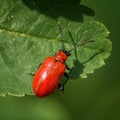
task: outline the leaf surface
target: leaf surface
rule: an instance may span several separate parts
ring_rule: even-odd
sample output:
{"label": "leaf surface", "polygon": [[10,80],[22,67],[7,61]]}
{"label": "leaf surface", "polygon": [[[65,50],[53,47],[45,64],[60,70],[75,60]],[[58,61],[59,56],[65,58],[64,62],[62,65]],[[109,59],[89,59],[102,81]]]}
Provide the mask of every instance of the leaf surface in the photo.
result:
{"label": "leaf surface", "polygon": [[72,76],[76,79],[80,77],[82,78],[86,78],[88,74],[93,73],[95,69],[99,68],[105,64],[104,60],[109,57],[111,50],[111,43],[109,39],[109,32],[103,24],[99,22],[94,19],[94,11],[88,7],[81,4],[79,0],[73,0],[67,1],[60,0],[56,1],[52,0],[51,1],[47,0],[40,0],[42,1],[36,0],[37,1],[31,0],[5,0],[0,2],[0,83],[1,81],[0,88],[0,95],[4,96],[7,94],[17,96],[22,96],[26,94],[29,95],[33,94],[31,85],[33,77],[29,73],[36,71],[40,63],[44,61],[45,57],[49,55],[51,56],[61,48],[61,38],[57,23],[59,21],[61,22],[65,45],[66,49],[68,50],[75,47],[77,45],[89,40],[93,40],[94,42],[85,45],[75,49],[71,53],[71,55],[66,63],[73,68]]}

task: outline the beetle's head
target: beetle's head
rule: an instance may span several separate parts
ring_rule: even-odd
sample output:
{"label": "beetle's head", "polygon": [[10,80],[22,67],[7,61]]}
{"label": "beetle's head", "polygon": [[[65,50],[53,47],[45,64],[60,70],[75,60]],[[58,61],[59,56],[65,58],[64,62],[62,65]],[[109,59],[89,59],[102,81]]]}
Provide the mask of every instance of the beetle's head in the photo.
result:
{"label": "beetle's head", "polygon": [[67,60],[68,56],[72,55],[69,53],[71,52],[65,51],[59,51],[57,54],[56,52],[55,59],[63,63]]}

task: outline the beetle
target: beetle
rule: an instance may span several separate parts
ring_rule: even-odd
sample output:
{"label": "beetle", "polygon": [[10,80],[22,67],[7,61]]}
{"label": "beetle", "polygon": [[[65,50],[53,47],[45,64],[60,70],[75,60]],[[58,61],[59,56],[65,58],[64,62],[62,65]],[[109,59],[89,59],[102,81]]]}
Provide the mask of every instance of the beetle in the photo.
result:
{"label": "beetle", "polygon": [[[92,42],[92,40],[90,40],[81,44],[79,44],[70,50],[69,51],[65,50],[64,43],[63,35],[62,33],[62,29],[59,21],[58,24],[61,35],[62,45],[62,50],[59,50],[56,54],[55,56],[51,57],[50,56],[46,57],[44,61],[40,66],[34,76],[32,85],[34,93],[38,96],[42,98],[43,97],[45,97],[49,95],[56,90],[57,86],[60,91],[64,91],[64,86],[68,80],[69,79],[69,75],[71,71],[71,67],[70,69],[66,64],[65,66],[65,62],[71,54],[71,51],[78,47],[79,47],[86,44],[87,43]],[[61,79],[63,76],[64,74],[67,79],[66,80],[63,84],[60,83]],[[66,71],[67,68],[70,72],[68,73],[64,72]]]}

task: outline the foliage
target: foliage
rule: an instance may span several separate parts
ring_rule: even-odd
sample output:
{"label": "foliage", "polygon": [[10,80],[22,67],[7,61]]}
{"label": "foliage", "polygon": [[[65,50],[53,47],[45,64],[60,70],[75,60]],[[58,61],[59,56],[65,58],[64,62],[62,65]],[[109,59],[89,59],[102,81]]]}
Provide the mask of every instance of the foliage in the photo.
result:
{"label": "foliage", "polygon": [[46,56],[51,55],[57,51],[61,48],[61,38],[57,23],[59,20],[61,23],[64,36],[66,49],[68,50],[79,44],[84,42],[88,40],[94,40],[94,42],[88,44],[80,47],[72,51],[72,55],[68,58],[67,64],[73,68],[72,77],[76,79],[80,77],[85,79],[89,73],[93,73],[96,68],[100,68],[101,66],[105,65],[104,59],[108,58],[110,54],[111,50],[111,43],[108,38],[109,36],[109,32],[103,24],[99,22],[94,19],[94,11],[88,7],[81,4],[79,0],[56,0],[58,1],[50,0],[52,1],[46,0],[13,0],[7,1],[9,0],[0,1],[0,61],[0,82],[1,80],[0,89],[0,95],[4,95],[8,94],[10,95],[21,96],[26,94],[29,95],[33,94],[31,85],[32,77],[28,73],[36,71],[36,70],[39,65],[43,61]]}

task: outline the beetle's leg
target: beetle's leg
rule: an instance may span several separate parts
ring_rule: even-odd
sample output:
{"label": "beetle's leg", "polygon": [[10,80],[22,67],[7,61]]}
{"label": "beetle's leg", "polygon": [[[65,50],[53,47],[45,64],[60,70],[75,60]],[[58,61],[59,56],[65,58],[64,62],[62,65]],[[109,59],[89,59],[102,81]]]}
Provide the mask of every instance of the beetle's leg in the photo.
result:
{"label": "beetle's leg", "polygon": [[66,66],[66,69],[69,70],[69,74],[68,72],[69,75],[72,71],[72,68],[68,66]]}
{"label": "beetle's leg", "polygon": [[64,92],[64,86],[67,82],[69,80],[69,76],[68,73],[65,72],[64,75],[66,78],[66,79],[63,83],[59,83],[58,88],[59,90]]}
{"label": "beetle's leg", "polygon": [[39,68],[42,64],[41,62],[38,67]]}
{"label": "beetle's leg", "polygon": [[66,65],[66,69],[70,71],[71,73],[72,68]]}
{"label": "beetle's leg", "polygon": [[68,66],[66,66],[66,69],[70,72],[67,72],[69,73],[65,72],[64,75],[67,79],[71,78],[70,73],[71,75],[72,69],[72,68]]}
{"label": "beetle's leg", "polygon": [[58,88],[60,91],[64,91],[64,85],[66,84],[70,77],[70,72],[71,74],[72,70],[70,67],[66,66],[66,69],[70,70],[69,71],[69,73],[65,72],[64,75],[66,78],[66,80],[62,83],[63,84],[59,83]]}
{"label": "beetle's leg", "polygon": [[60,83],[59,82],[58,87],[59,91],[63,91],[64,93],[64,86]]}
{"label": "beetle's leg", "polygon": [[[35,72],[28,72],[29,75],[34,76],[35,74]],[[41,62],[38,67],[39,68],[42,64]]]}
{"label": "beetle's leg", "polygon": [[28,72],[29,75],[34,76],[35,74],[35,72]]}

